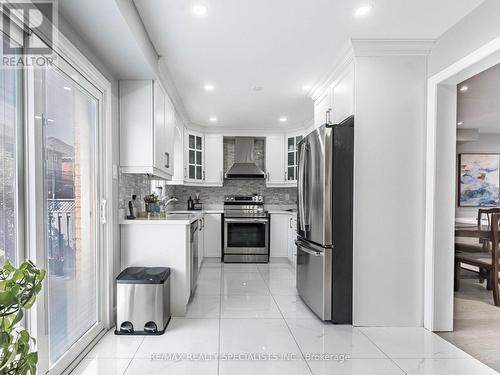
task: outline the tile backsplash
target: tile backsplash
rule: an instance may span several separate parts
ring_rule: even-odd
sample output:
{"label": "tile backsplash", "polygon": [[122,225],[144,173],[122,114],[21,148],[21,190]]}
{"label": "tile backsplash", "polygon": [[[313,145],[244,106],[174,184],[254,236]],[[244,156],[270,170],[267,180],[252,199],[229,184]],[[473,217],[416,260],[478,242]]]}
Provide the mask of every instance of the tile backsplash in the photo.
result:
{"label": "tile backsplash", "polygon": [[[152,191],[150,178],[146,175],[136,174],[126,174],[120,173],[119,180],[119,208],[124,209],[128,208],[128,202],[132,199],[132,195],[137,195],[137,199],[142,199]],[[165,192],[168,197],[174,195],[174,186],[169,186],[165,186],[166,191]]]}
{"label": "tile backsplash", "polygon": [[263,195],[266,204],[281,205],[288,205],[295,204],[297,200],[297,189],[293,187],[287,188],[266,188],[264,180],[226,180],[223,187],[205,187],[175,186],[174,196],[179,200],[179,206],[186,204],[190,195],[193,199],[198,192],[201,202],[206,205],[221,205],[225,195],[247,195],[258,194]]}
{"label": "tile backsplash", "polygon": [[[222,205],[223,201],[224,195],[246,195],[259,194],[264,196],[265,204],[282,205],[291,205],[296,203],[297,199],[297,189],[293,187],[287,188],[266,188],[264,180],[226,180],[223,187],[166,186],[165,194],[168,196],[173,196],[180,200],[177,205],[179,209],[185,209],[189,195],[193,198],[198,193],[203,204],[208,205]],[[133,194],[143,197],[151,192],[151,181],[146,175],[120,174],[119,205],[120,208],[126,209],[129,201]]]}

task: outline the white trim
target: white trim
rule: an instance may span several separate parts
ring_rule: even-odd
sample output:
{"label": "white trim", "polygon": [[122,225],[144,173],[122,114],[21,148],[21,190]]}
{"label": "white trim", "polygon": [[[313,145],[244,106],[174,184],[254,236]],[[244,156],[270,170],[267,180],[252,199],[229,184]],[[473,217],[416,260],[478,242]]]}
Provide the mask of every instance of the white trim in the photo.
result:
{"label": "white trim", "polygon": [[390,39],[392,40],[384,39],[352,39],[352,47],[356,57],[385,56],[409,56],[420,55],[425,56],[429,55],[435,45],[435,40],[431,39]]}
{"label": "white trim", "polygon": [[450,322],[436,322],[435,300],[438,296],[437,289],[440,285],[436,285],[434,280],[435,270],[439,268],[439,264],[436,264],[435,251],[436,179],[436,159],[437,103],[437,87],[441,84],[474,65],[494,54],[500,51],[500,37],[498,37],[428,79],[427,122],[426,178],[426,212],[425,235],[425,262],[424,285],[424,327],[429,330],[434,331],[438,331],[450,326]]}

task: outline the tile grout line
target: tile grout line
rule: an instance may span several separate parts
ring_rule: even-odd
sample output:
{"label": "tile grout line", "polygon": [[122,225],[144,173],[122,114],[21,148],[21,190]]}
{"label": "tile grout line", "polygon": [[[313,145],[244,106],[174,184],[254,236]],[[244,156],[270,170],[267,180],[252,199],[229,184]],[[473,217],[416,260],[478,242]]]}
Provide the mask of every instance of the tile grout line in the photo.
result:
{"label": "tile grout line", "polygon": [[363,335],[379,349],[390,361],[402,371],[402,373],[408,375],[408,373],[401,368],[398,363],[383,350],[373,340],[361,329],[357,327],[354,327]]}
{"label": "tile grout line", "polygon": [[264,282],[268,288],[271,296],[277,308],[280,313],[285,324],[295,343],[301,354],[302,358],[304,361],[311,374],[311,375],[315,375],[314,374],[307,360],[305,360],[304,354],[301,348],[291,330],[281,310],[281,309],[275,299],[273,294],[270,289],[259,268],[257,266],[257,269],[261,277],[263,278]]}
{"label": "tile grout line", "polygon": [[129,362],[123,373],[125,375],[127,371],[135,357],[135,356],[139,350],[143,343],[145,339],[145,337],[143,337],[141,341]]}

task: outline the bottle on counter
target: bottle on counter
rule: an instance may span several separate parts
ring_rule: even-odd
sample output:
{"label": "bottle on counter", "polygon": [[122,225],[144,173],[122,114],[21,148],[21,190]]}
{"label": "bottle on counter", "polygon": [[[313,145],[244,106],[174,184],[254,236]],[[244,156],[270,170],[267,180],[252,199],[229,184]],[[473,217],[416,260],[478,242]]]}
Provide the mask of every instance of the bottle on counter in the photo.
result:
{"label": "bottle on counter", "polygon": [[194,202],[191,196],[189,196],[189,198],[187,202],[187,206],[188,210],[193,210],[194,208]]}

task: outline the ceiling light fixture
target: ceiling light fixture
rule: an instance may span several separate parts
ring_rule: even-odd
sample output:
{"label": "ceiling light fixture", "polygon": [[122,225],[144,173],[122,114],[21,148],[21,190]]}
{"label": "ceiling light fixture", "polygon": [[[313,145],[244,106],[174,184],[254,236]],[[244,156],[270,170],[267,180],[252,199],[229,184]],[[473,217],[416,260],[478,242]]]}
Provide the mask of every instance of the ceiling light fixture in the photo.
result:
{"label": "ceiling light fixture", "polygon": [[254,91],[259,92],[257,91],[262,91],[264,88],[261,86],[253,86],[252,89]]}
{"label": "ceiling light fixture", "polygon": [[279,121],[283,123],[287,121],[287,118],[284,116],[283,116],[279,118]]}
{"label": "ceiling light fixture", "polygon": [[307,92],[311,89],[311,85],[307,84],[302,86],[302,90],[305,92]]}
{"label": "ceiling light fixture", "polygon": [[213,91],[214,89],[214,85],[210,84],[205,84],[204,87],[205,91]]}
{"label": "ceiling light fixture", "polygon": [[217,122],[217,117],[213,116],[209,118],[209,121],[212,122]]}
{"label": "ceiling light fixture", "polygon": [[207,9],[208,10],[206,6],[202,4],[195,4],[194,6],[193,4],[192,10],[193,14],[197,16],[203,16],[207,13]]}
{"label": "ceiling light fixture", "polygon": [[370,13],[373,7],[371,4],[364,4],[355,9],[355,15],[358,17],[362,17]]}
{"label": "ceiling light fixture", "polygon": [[465,86],[460,87],[460,91],[462,92],[466,92],[468,90],[468,86],[464,85]]}
{"label": "ceiling light fixture", "polygon": [[462,123],[464,122],[459,121],[461,122],[458,122],[457,125],[459,125],[459,126],[464,124]]}
{"label": "ceiling light fixture", "polygon": [[67,86],[62,87],[65,89],[63,90],[70,91],[71,91],[71,87]]}

